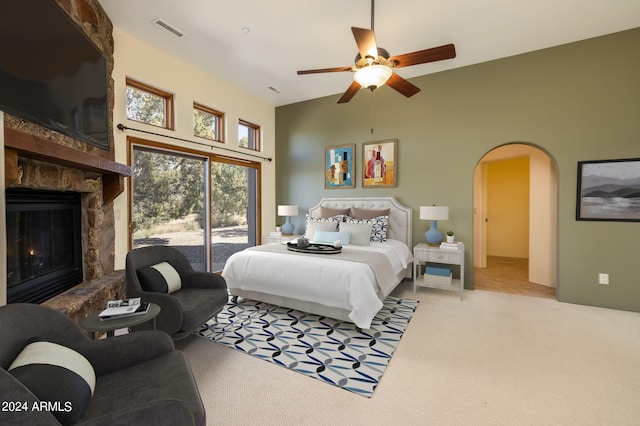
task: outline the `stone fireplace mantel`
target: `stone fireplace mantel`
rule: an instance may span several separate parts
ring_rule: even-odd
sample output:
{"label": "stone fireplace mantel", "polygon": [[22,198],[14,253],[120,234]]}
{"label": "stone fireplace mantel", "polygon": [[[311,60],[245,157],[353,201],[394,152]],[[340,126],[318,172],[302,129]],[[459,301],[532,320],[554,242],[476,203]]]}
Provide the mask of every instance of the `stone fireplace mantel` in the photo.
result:
{"label": "stone fireplace mantel", "polygon": [[131,167],[85,152],[61,145],[15,129],[5,127],[5,177],[6,185],[14,184],[18,176],[18,170],[17,157],[20,156],[102,174],[103,182],[103,197],[105,204],[113,201],[124,189],[124,177],[131,176]]}

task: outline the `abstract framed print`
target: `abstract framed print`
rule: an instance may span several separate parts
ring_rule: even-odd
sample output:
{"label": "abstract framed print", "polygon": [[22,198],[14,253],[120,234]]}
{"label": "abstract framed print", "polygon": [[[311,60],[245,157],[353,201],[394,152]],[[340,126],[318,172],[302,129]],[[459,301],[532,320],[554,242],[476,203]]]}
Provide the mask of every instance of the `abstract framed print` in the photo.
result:
{"label": "abstract framed print", "polygon": [[355,144],[347,144],[345,145],[326,146],[325,151],[325,173],[324,184],[325,189],[355,188]]}
{"label": "abstract framed print", "polygon": [[393,187],[397,187],[397,139],[384,140],[371,142],[366,142],[362,144],[362,159],[363,164],[362,171],[362,184],[363,188],[370,188]]}

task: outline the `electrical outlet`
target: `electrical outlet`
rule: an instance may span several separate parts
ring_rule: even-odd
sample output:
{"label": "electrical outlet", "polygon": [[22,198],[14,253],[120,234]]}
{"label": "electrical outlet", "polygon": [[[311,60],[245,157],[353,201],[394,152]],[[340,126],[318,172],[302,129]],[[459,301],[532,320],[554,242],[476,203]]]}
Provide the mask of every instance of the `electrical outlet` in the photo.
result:
{"label": "electrical outlet", "polygon": [[609,274],[603,273],[599,273],[598,276],[598,282],[599,284],[608,285],[609,283]]}

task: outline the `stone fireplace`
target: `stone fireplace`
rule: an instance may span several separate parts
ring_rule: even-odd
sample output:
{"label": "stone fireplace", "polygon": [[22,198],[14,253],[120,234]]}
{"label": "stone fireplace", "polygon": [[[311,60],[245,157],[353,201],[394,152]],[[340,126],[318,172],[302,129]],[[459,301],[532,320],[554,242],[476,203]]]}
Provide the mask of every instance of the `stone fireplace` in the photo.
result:
{"label": "stone fireplace", "polygon": [[101,309],[106,305],[106,300],[124,297],[123,271],[114,271],[115,223],[113,208],[113,199],[124,190],[124,177],[130,175],[130,167],[109,160],[101,159],[91,154],[67,147],[58,145],[53,141],[48,140],[13,129],[6,125],[16,118],[5,115],[5,184],[11,188],[23,188],[52,191],[71,191],[81,195],[81,234],[83,273],[83,283],[43,303],[63,311],[73,319],[80,320],[90,313]]}
{"label": "stone fireplace", "polygon": [[[81,234],[83,283],[43,303],[64,312],[77,322],[91,312],[103,309],[107,300],[124,297],[124,272],[114,270],[115,224],[113,201],[124,189],[124,178],[130,175],[130,167],[116,162],[113,145],[107,150],[98,148],[9,114],[4,113],[5,185],[9,188],[26,188],[34,190],[75,192],[81,196]],[[113,70],[113,49],[112,24],[97,0],[56,0],[106,56],[109,77]],[[109,131],[113,135],[113,80],[109,78],[108,89]]]}

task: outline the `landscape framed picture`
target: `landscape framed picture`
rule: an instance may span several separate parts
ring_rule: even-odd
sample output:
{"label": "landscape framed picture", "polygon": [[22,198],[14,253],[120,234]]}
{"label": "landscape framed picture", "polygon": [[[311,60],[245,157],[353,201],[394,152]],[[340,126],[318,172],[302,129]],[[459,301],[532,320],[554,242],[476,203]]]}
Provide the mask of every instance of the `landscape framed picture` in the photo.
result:
{"label": "landscape framed picture", "polygon": [[355,144],[347,144],[345,145],[326,146],[325,151],[325,171],[324,175],[325,189],[355,188]]}
{"label": "landscape framed picture", "polygon": [[380,141],[366,142],[362,144],[362,188],[397,187],[397,139],[390,139]]}
{"label": "landscape framed picture", "polygon": [[605,221],[640,221],[640,158],[626,159],[587,161],[578,161],[578,177],[576,211],[576,220]]}

